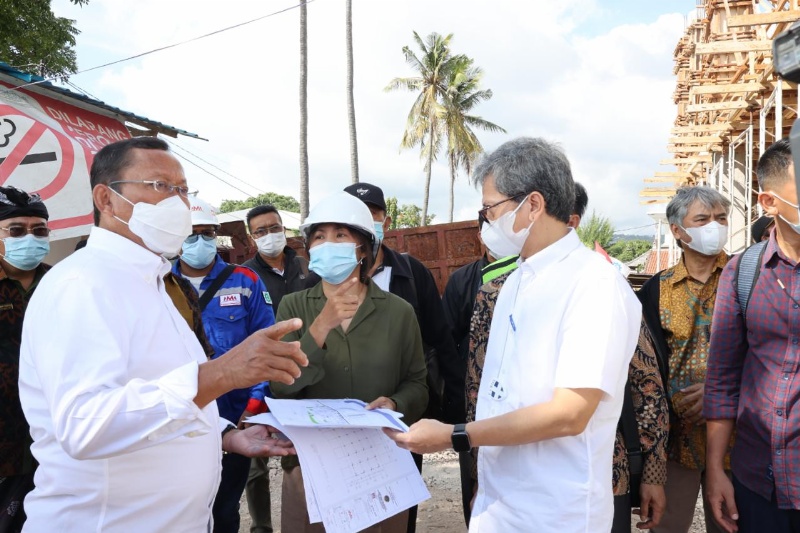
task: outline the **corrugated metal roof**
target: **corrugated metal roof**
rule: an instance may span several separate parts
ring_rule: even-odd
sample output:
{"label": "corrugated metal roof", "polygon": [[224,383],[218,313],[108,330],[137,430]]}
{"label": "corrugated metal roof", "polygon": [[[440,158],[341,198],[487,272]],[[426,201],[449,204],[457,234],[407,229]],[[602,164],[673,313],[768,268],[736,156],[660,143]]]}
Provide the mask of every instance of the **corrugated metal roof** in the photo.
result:
{"label": "corrugated metal roof", "polygon": [[207,140],[194,133],[183,130],[136,114],[107,104],[99,100],[64,88],[53,84],[36,75],[20,71],[3,62],[0,62],[0,79],[7,82],[18,86],[36,82],[35,85],[29,85],[23,89],[46,95],[82,107],[90,106],[94,108],[99,108],[108,112],[112,115],[142,129],[140,134],[145,134],[155,132],[174,137],[181,135],[198,139]]}

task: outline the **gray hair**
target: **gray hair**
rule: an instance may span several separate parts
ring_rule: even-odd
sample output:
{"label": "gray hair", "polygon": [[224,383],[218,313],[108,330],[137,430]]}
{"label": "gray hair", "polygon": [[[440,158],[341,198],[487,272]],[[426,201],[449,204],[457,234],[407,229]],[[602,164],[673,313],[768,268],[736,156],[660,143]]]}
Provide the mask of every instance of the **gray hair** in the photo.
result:
{"label": "gray hair", "polygon": [[705,186],[687,186],[677,189],[675,196],[671,199],[667,207],[666,212],[667,218],[669,223],[683,227],[683,220],[686,216],[689,208],[694,202],[699,202],[704,206],[708,208],[714,208],[720,206],[724,208],[726,212],[729,212],[731,203],[727,198],[715,189]]}
{"label": "gray hair", "polygon": [[566,223],[574,210],[576,197],[574,183],[568,159],[559,146],[539,138],[522,137],[507,142],[483,158],[476,167],[471,179],[472,184],[482,185],[487,178],[492,178],[497,191],[507,197],[521,201],[522,197],[533,192],[539,192],[545,200],[546,214]]}

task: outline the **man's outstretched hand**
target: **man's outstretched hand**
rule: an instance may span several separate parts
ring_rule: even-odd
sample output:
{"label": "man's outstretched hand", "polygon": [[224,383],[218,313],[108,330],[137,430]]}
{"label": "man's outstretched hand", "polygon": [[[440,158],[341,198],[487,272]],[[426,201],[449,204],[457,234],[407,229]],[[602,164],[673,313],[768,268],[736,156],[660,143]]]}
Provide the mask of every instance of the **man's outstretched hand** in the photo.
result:
{"label": "man's outstretched hand", "polygon": [[231,430],[224,435],[222,445],[224,451],[250,457],[264,457],[294,455],[296,451],[291,441],[285,438],[273,437],[272,433],[279,433],[276,429],[269,426],[255,424],[243,430]]}

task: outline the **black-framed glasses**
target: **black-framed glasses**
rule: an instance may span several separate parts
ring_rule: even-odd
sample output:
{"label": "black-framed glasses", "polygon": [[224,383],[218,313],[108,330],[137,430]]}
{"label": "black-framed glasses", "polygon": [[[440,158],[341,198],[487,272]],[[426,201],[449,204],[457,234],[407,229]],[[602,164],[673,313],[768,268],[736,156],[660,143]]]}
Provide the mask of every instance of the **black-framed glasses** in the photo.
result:
{"label": "black-framed glasses", "polygon": [[5,231],[13,238],[19,238],[24,236],[29,233],[34,235],[34,237],[45,238],[49,236],[51,231],[47,226],[38,226],[31,228],[26,227],[22,225],[12,225],[7,227],[0,227],[0,229]]}
{"label": "black-framed glasses", "polygon": [[279,224],[277,225],[273,225],[266,228],[259,228],[251,233],[252,236],[257,239],[262,237],[268,234],[273,234],[282,233],[285,227]]}
{"label": "black-framed glasses", "polygon": [[195,242],[201,237],[206,241],[211,241],[216,239],[217,235],[216,230],[202,230],[204,231],[194,232],[189,236],[185,240],[185,242],[190,244]]}
{"label": "black-framed glasses", "polygon": [[487,215],[488,211],[498,206],[521,197],[525,196],[525,192],[520,194],[507,198],[492,205],[484,207],[478,211],[478,217],[479,225],[481,225],[485,222],[486,223],[491,224],[486,215]]}
{"label": "black-framed glasses", "polygon": [[117,184],[132,183],[137,183],[147,185],[151,185],[153,189],[162,194],[171,194],[176,193],[183,197],[187,197],[189,193],[189,186],[183,186],[173,185],[161,180],[117,180],[109,183],[109,186]]}

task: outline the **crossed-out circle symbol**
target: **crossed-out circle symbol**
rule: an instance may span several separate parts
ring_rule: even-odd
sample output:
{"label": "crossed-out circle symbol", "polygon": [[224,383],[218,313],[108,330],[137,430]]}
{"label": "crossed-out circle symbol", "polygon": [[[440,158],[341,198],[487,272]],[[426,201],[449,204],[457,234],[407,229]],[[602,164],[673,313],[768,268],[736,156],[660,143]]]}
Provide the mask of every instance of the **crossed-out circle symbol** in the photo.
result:
{"label": "crossed-out circle symbol", "polygon": [[[4,185],[37,141],[48,131],[52,132],[55,136],[61,149],[62,157],[60,166],[55,176],[50,182],[37,191],[44,201],[52,197],[66,186],[72,174],[75,158],[74,145],[66,135],[54,129],[49,127],[26,114],[8,105],[0,104],[0,116],[7,120],[0,123],[6,126],[12,117],[20,117],[33,121],[32,127],[24,133],[17,143],[12,147],[11,151],[0,164],[0,185]],[[16,124],[13,131],[4,135],[0,135],[0,139],[7,135],[7,141],[16,130]]]}

